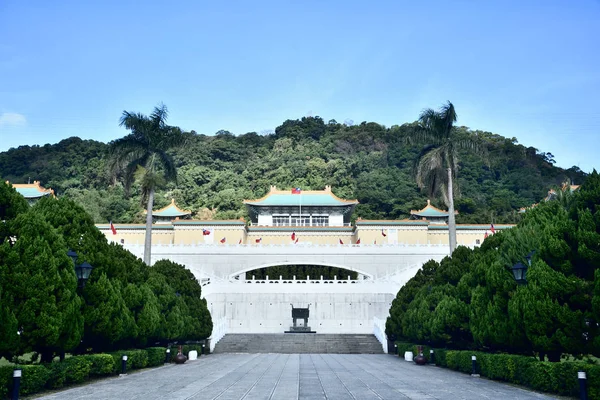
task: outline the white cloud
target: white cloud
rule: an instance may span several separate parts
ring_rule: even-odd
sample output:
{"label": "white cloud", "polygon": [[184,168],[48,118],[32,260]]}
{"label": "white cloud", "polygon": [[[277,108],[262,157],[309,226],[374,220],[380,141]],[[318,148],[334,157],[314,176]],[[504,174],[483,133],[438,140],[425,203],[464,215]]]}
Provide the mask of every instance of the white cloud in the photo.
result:
{"label": "white cloud", "polygon": [[5,126],[21,126],[26,124],[26,119],[24,115],[16,113],[3,113],[1,114],[0,115],[0,127]]}

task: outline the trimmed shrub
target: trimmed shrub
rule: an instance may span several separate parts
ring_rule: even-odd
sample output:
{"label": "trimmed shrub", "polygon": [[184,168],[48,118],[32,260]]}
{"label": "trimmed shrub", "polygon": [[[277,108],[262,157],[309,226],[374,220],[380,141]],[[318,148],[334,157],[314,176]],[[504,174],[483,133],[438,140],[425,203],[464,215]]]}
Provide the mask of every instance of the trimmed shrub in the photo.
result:
{"label": "trimmed shrub", "polygon": [[151,347],[144,350],[147,352],[148,366],[158,366],[163,364],[165,359],[166,347]]}
{"label": "trimmed shrub", "polygon": [[20,366],[22,370],[22,376],[20,389],[20,393],[24,395],[34,394],[42,390],[46,384],[50,376],[50,372],[45,366],[41,365],[23,365],[25,366]]}
{"label": "trimmed shrub", "polygon": [[49,378],[45,386],[50,389],[56,389],[61,388],[65,385],[67,373],[66,372],[66,365],[61,362],[53,362],[45,365],[48,369],[49,373]]}
{"label": "trimmed shrub", "polygon": [[114,367],[113,372],[117,373],[121,373],[121,364],[123,355],[127,355],[128,357],[126,368],[126,371],[129,371],[133,369],[139,369],[148,366],[148,353],[144,350],[135,349],[133,350],[127,350],[110,353],[115,363]]}
{"label": "trimmed shrub", "polygon": [[0,366],[0,399],[6,398],[9,392],[9,386],[12,382],[12,376],[14,367],[10,365],[6,366]]}
{"label": "trimmed shrub", "polygon": [[115,365],[115,361],[113,357],[109,354],[91,354],[84,356],[87,360],[91,362],[91,366],[90,373],[91,376],[97,376],[110,375],[114,371]]}

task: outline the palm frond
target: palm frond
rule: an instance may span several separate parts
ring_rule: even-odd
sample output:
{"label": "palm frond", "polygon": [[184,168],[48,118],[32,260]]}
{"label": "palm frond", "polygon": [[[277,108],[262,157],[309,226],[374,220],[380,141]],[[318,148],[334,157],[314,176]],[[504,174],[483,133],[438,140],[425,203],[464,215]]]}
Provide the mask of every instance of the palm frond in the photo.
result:
{"label": "palm frond", "polygon": [[439,115],[443,121],[442,123],[443,129],[447,137],[449,137],[451,133],[453,126],[457,119],[457,115],[454,106],[449,100],[446,105],[442,106],[441,111],[440,109]]}
{"label": "palm frond", "polygon": [[157,154],[160,160],[162,166],[164,170],[164,176],[167,181],[176,181],[177,176],[177,172],[173,158],[168,154],[164,151],[157,151]]}
{"label": "palm frond", "polygon": [[156,106],[150,116],[150,119],[154,128],[157,129],[162,128],[166,126],[166,122],[168,118],[168,111],[167,106],[161,103],[157,106]]}

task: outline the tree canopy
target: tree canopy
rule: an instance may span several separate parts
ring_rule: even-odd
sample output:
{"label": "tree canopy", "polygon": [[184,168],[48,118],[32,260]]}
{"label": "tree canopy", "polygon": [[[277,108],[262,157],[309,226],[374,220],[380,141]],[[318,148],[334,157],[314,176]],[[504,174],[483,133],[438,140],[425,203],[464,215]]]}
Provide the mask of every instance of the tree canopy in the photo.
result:
{"label": "tree canopy", "polygon": [[[412,171],[422,147],[408,144],[405,139],[418,128],[417,122],[386,127],[371,121],[350,126],[333,121],[325,122],[319,117],[305,117],[298,120],[287,120],[270,134],[245,133],[237,136],[223,130],[211,136],[190,132],[190,139],[186,146],[167,151],[178,171],[178,181],[169,183],[155,194],[155,208],[166,206],[173,197],[182,208],[193,210],[195,219],[207,214],[219,219],[247,217],[242,200],[263,197],[268,191],[271,184],[286,188],[321,189],[330,184],[336,196],[360,200],[354,215],[366,219],[394,219],[407,217],[411,209],[421,209],[426,203],[428,192],[419,190]],[[586,174],[577,168],[563,169],[554,166],[551,153],[518,144],[516,139],[458,126],[453,129],[457,138],[476,138],[487,151],[486,161],[460,148],[457,181],[462,193],[455,199],[458,223],[511,223],[519,220],[518,209],[538,202],[545,197],[550,187],[569,181],[575,184],[583,184]],[[142,189],[140,185],[133,185],[130,197],[125,197],[123,184],[113,179],[109,172],[109,144],[74,137],[53,145],[19,147],[0,153],[0,176],[14,183],[27,182],[29,178],[40,180],[45,187],[52,187],[59,197],[66,197],[81,203],[97,224],[111,221],[125,223],[145,221],[141,203]],[[431,198],[434,205],[445,208],[442,197]]]}

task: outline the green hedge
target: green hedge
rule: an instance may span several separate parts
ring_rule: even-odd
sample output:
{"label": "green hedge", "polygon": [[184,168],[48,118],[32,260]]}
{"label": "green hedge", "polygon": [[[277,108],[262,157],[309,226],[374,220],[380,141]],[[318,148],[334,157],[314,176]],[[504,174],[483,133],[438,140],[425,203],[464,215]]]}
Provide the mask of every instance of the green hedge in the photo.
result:
{"label": "green hedge", "polygon": [[[521,385],[537,390],[564,396],[579,396],[579,385],[577,371],[585,371],[587,375],[588,397],[600,399],[600,365],[577,361],[569,361],[554,363],[540,361],[536,358],[529,356],[502,354],[492,354],[474,351],[434,349],[436,365],[467,373],[472,373],[472,355],[476,356],[477,363],[476,372],[483,376],[491,379],[503,381]],[[416,355],[417,347],[413,343],[397,342],[400,357],[404,357],[404,351],[412,351]],[[424,356],[429,357],[429,347],[423,346]]]}
{"label": "green hedge", "polygon": [[162,365],[164,363],[166,354],[166,347],[151,347],[145,349],[147,353],[148,365],[149,367]]}
{"label": "green hedge", "polygon": [[115,369],[115,362],[113,357],[109,354],[92,354],[88,355],[82,356],[91,362],[90,376],[99,376],[110,375]]}
{"label": "green hedge", "polygon": [[20,384],[20,394],[25,395],[36,393],[42,390],[50,377],[50,372],[44,365],[19,365],[18,367],[14,365],[0,367],[0,398],[5,398],[8,394],[12,393],[13,384],[13,370],[18,368],[22,369],[22,376]]}
{"label": "green hedge", "polygon": [[110,353],[113,358],[115,363],[114,367],[113,372],[120,373],[122,368],[122,356],[127,354],[128,358],[126,366],[126,371],[129,371],[133,369],[138,369],[145,368],[148,364],[148,353],[144,350],[126,350]]}
{"label": "green hedge", "polygon": [[[121,358],[123,354],[128,355],[127,370],[163,365],[166,348],[154,347],[143,350],[129,350],[116,352],[108,354],[95,354],[69,357],[62,361],[39,365],[18,365],[23,370],[20,388],[20,394],[25,395],[33,394],[41,391],[45,388],[56,389],[72,384],[84,382],[91,376],[98,377],[121,372]],[[5,398],[12,392],[13,370],[18,367],[14,365],[0,366],[0,400]],[[195,350],[194,345],[186,347]]]}

